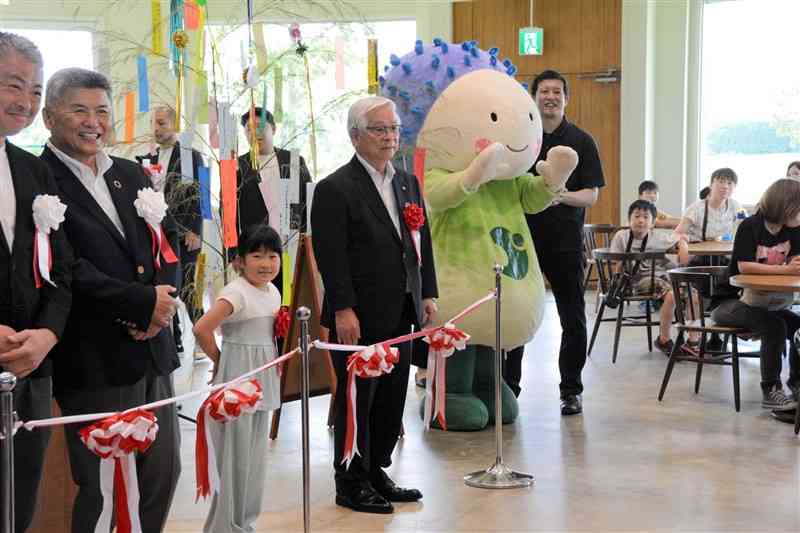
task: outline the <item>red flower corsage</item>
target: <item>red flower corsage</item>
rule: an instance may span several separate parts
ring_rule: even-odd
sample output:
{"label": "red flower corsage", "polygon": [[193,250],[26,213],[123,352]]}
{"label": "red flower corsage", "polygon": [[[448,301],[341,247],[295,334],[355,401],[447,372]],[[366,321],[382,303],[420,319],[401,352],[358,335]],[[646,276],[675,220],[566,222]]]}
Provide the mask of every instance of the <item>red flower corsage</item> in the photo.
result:
{"label": "red flower corsage", "polygon": [[274,328],[274,338],[286,338],[289,332],[290,322],[290,315],[288,306],[285,305],[280,307],[275,317]]}
{"label": "red flower corsage", "polygon": [[417,231],[424,225],[425,221],[424,210],[418,205],[414,203],[406,203],[403,212],[403,218],[410,232]]}

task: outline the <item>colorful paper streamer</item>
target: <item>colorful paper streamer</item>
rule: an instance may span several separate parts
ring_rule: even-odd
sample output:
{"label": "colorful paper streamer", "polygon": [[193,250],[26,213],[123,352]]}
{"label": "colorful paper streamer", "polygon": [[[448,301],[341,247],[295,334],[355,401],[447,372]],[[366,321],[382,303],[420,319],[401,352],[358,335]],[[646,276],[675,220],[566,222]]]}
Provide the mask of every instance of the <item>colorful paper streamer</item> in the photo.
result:
{"label": "colorful paper streamer", "polygon": [[237,223],[236,175],[237,163],[236,159],[222,159],[220,163],[221,187],[223,218],[223,242],[225,248],[232,248],[238,246]]}
{"label": "colorful paper streamer", "polygon": [[263,28],[263,24],[259,23],[253,26],[254,39],[254,43],[256,55],[256,62],[258,73],[262,75],[266,73],[268,63],[268,59]]}
{"label": "colorful paper streamer", "polygon": [[420,190],[424,195],[425,171],[426,148],[415,148],[413,155],[413,171],[419,183]]}
{"label": "colorful paper streamer", "polygon": [[377,39],[368,39],[367,43],[368,47],[367,68],[368,93],[374,95],[378,95],[378,60],[377,56],[378,50],[378,43]]}
{"label": "colorful paper streamer", "polygon": [[140,54],[137,58],[138,98],[139,105],[138,108],[139,112],[149,112],[149,86],[146,55]]}
{"label": "colorful paper streamer", "polygon": [[211,193],[210,170],[208,166],[200,166],[198,169],[198,179],[200,191],[200,206],[202,218],[206,220],[213,220],[211,204]]}
{"label": "colorful paper streamer", "polygon": [[125,94],[124,105],[125,112],[124,117],[124,143],[132,143],[134,139],[135,127],[135,94],[132,90]]}
{"label": "colorful paper streamer", "polygon": [[195,1],[196,0],[184,0],[184,13],[185,29],[190,30],[195,30],[199,27],[200,21],[200,9]]}
{"label": "colorful paper streamer", "polygon": [[345,44],[343,37],[340,36],[335,39],[335,81],[337,90],[343,90],[345,87],[344,53]]}
{"label": "colorful paper streamer", "polygon": [[273,114],[276,124],[282,122],[283,114],[283,73],[281,65],[276,65],[274,69],[274,88],[275,98]]}
{"label": "colorful paper streamer", "polygon": [[[202,309],[204,297],[205,281],[206,256],[204,252],[198,253],[198,255],[195,267],[194,290],[193,296],[195,309]],[[202,167],[207,169],[207,167]]]}
{"label": "colorful paper streamer", "polygon": [[151,0],[151,8],[152,44],[151,48],[154,55],[163,55],[164,51],[163,44],[164,39],[162,22],[161,17],[161,4],[160,0]]}

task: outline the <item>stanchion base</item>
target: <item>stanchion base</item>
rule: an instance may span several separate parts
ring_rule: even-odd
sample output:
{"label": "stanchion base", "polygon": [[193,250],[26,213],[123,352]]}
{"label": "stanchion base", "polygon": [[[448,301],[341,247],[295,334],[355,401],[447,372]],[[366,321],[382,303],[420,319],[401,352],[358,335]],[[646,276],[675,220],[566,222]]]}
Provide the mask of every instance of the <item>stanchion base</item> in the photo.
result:
{"label": "stanchion base", "polygon": [[504,489],[519,488],[531,486],[534,482],[533,476],[523,473],[516,472],[501,462],[499,462],[484,470],[474,472],[464,476],[465,484],[471,487],[493,489]]}

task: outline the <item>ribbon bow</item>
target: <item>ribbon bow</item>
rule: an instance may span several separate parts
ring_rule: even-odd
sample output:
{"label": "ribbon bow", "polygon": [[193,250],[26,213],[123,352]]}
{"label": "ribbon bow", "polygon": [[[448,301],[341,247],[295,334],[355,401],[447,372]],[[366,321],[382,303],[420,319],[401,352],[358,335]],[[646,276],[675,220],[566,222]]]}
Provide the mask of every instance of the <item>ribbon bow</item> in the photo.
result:
{"label": "ribbon bow", "polygon": [[251,379],[221,389],[209,395],[201,405],[197,416],[196,451],[196,500],[202,497],[207,497],[219,490],[220,484],[213,443],[206,428],[207,423],[206,416],[210,416],[214,420],[220,423],[226,423],[236,419],[244,413],[251,413],[255,411],[263,396],[263,391],[258,379]]}
{"label": "ribbon bow", "polygon": [[434,331],[423,339],[429,346],[427,365],[429,376],[426,382],[426,397],[424,415],[424,427],[429,430],[432,418],[436,418],[443,430],[447,430],[445,413],[446,399],[446,358],[450,357],[456,350],[463,350],[470,338],[468,334],[458,329],[452,323],[448,323]]}
{"label": "ribbon bow", "polygon": [[158,431],[157,419],[151,412],[137,409],[106,418],[79,431],[80,438],[89,450],[100,457],[100,482],[103,501],[102,511],[95,528],[95,532],[110,531],[113,511],[116,503],[117,515],[117,532],[122,533],[141,533],[142,529],[139,517],[139,491],[136,467],[136,461],[130,456],[134,452],[142,453],[147,450],[155,439]]}
{"label": "ribbon bow", "polygon": [[370,346],[363,350],[350,355],[347,362],[348,377],[347,384],[347,415],[345,443],[342,461],[348,469],[355,455],[361,455],[357,446],[357,432],[358,434],[356,411],[357,388],[355,382],[355,378],[374,378],[389,373],[394,369],[394,365],[399,362],[399,350],[385,343]]}

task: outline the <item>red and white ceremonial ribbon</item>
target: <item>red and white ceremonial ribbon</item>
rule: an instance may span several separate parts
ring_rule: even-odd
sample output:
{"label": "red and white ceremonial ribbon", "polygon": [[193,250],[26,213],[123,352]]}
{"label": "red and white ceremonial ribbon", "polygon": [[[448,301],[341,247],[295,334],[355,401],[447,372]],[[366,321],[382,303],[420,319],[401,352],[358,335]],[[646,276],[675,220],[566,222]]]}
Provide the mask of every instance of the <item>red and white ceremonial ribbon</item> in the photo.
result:
{"label": "red and white ceremonial ribbon", "polygon": [[201,497],[207,497],[219,491],[220,481],[213,442],[210,435],[206,428],[207,422],[206,417],[209,416],[217,422],[224,423],[237,419],[241,414],[254,412],[263,398],[263,391],[258,379],[251,379],[244,382],[240,382],[212,393],[202,404],[197,415],[197,426],[195,451],[196,489],[196,501]]}
{"label": "red and white ceremonial ribbon", "polygon": [[117,533],[143,533],[139,517],[139,491],[134,452],[144,453],[156,438],[158,428],[156,417],[147,410],[138,409],[108,417],[95,424],[82,428],[79,432],[79,436],[89,450],[100,457],[100,483],[103,502],[101,514],[94,529],[95,533],[110,531],[115,502],[117,514],[116,529]]}
{"label": "red and white ceremonial ribbon", "polygon": [[55,287],[55,283],[51,279],[50,273],[53,260],[52,255],[52,250],[49,235],[41,231],[37,230],[34,234],[33,259],[33,272],[36,289],[43,287],[43,279]]}
{"label": "red and white ceremonial ribbon", "polygon": [[426,336],[423,340],[429,344],[427,367],[428,378],[426,382],[426,401],[424,405],[424,426],[426,430],[430,429],[431,417],[437,418],[442,429],[446,430],[445,404],[446,386],[446,358],[450,357],[456,350],[464,350],[471,336],[456,328],[452,323],[448,323],[437,329],[433,334]]}
{"label": "red and white ceremonial ribbon", "polygon": [[347,363],[348,376],[346,396],[347,408],[347,416],[345,441],[342,462],[348,469],[355,455],[360,455],[357,445],[357,437],[358,433],[356,407],[357,403],[357,390],[355,378],[374,378],[391,372],[394,368],[395,363],[399,362],[399,350],[384,343],[370,346],[349,356]]}
{"label": "red and white ceremonial ribbon", "polygon": [[[227,382],[207,387],[177,396],[156,401],[127,410],[123,414],[139,410],[152,410],[167,405],[184,401],[193,397],[212,393],[247,379],[256,374],[274,366],[282,364],[301,351],[298,347],[262,366],[249,371]],[[29,431],[40,427],[49,427],[77,423],[82,423],[95,421],[120,414],[112,412],[94,413],[61,417],[55,417],[16,423]]]}
{"label": "red and white ceremonial ribbon", "polygon": [[163,257],[164,261],[169,264],[176,263],[178,259],[173,250],[165,234],[161,224],[154,225],[149,222],[147,222],[148,229],[150,230],[152,243],[152,253],[156,270],[161,270],[161,263],[160,258]]}

